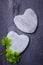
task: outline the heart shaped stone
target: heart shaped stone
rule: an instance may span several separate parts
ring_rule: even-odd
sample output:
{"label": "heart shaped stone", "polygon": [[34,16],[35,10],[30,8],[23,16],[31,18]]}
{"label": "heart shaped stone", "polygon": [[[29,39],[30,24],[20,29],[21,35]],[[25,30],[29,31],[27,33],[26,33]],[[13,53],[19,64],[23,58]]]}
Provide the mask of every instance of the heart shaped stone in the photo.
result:
{"label": "heart shaped stone", "polygon": [[32,33],[36,30],[37,24],[37,16],[33,9],[30,9],[30,8],[26,10],[23,15],[19,15],[15,16],[14,21],[14,22],[18,29],[24,32],[28,33]]}
{"label": "heart shaped stone", "polygon": [[20,52],[20,53],[24,51],[27,46],[29,42],[29,40],[28,36],[24,35],[19,35],[15,32],[11,31],[7,34],[7,37],[11,39],[12,40],[11,44],[13,45],[9,48],[12,49],[13,52]]}

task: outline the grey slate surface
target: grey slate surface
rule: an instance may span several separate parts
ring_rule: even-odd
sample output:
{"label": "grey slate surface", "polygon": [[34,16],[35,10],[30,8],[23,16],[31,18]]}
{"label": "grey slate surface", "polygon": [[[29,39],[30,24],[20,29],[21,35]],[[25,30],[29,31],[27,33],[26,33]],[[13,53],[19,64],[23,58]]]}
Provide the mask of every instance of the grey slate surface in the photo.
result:
{"label": "grey slate surface", "polygon": [[[2,46],[1,43],[1,39],[6,36],[7,33],[12,30],[17,32],[19,34],[25,34],[29,36],[30,38],[30,43],[24,52],[23,51],[22,57],[20,63],[15,64],[11,63],[10,63],[7,61],[6,60],[5,56],[1,56],[0,59],[0,65],[43,65],[43,0],[0,0],[0,53],[1,51]],[[13,18],[17,15],[19,14],[23,14],[24,12],[27,8],[31,8],[37,13],[38,21],[38,27],[35,33],[31,34],[27,34],[23,32],[22,32],[19,30],[18,29],[14,24],[13,22]],[[5,51],[5,48],[4,49]]]}

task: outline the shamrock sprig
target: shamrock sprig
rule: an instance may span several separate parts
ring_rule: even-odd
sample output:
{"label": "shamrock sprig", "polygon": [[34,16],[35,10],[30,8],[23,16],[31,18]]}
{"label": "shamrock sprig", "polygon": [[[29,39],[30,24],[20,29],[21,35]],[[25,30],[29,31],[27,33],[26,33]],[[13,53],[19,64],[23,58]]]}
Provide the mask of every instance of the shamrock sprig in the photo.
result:
{"label": "shamrock sprig", "polygon": [[7,60],[10,62],[16,63],[20,61],[21,56],[20,52],[14,52],[9,48],[13,45],[11,44],[12,40],[10,38],[6,37],[2,39],[2,45],[6,47],[6,51],[5,55]]}

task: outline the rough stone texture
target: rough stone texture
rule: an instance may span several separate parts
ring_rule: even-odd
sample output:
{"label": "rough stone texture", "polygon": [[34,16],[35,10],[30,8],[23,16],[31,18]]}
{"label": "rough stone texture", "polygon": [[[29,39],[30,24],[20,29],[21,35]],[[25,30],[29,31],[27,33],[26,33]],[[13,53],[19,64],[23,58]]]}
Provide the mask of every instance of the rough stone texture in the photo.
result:
{"label": "rough stone texture", "polygon": [[[14,27],[13,18],[14,16],[19,14],[23,14],[24,12],[27,8],[30,8],[35,9],[33,10],[37,13],[38,17],[38,22],[39,20],[37,31],[33,34],[26,34],[26,35],[30,36],[30,40],[31,38],[30,43],[29,45],[25,51],[22,55],[22,57],[20,63],[15,64],[7,62],[5,56],[1,56],[0,59],[0,65],[43,65],[43,0],[0,0],[0,52],[2,47],[1,43],[1,39],[5,36],[6,36],[7,32],[8,32],[12,30],[16,31],[18,34],[25,34],[25,33],[22,32],[17,29],[15,25]],[[12,15],[13,15],[13,16],[12,17]]]}
{"label": "rough stone texture", "polygon": [[13,45],[9,48],[12,49],[13,52],[18,52],[22,53],[27,47],[29,42],[29,37],[26,35],[19,35],[15,32],[14,31],[10,31],[7,35],[7,37],[11,39],[12,40],[11,44]]}
{"label": "rough stone texture", "polygon": [[29,33],[34,33],[37,27],[37,21],[38,23],[37,18],[37,16],[33,9],[29,8],[25,10],[24,14],[15,16],[14,18],[14,22],[18,29],[22,31],[22,32]]}

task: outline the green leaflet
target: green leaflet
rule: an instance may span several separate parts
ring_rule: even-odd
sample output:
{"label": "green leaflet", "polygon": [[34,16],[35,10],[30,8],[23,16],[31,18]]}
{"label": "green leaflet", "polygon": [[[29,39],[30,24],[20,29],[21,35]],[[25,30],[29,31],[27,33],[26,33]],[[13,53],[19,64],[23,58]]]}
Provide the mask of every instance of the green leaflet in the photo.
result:
{"label": "green leaflet", "polygon": [[20,57],[20,52],[12,52],[12,50],[11,49],[7,49],[6,53],[6,57],[9,62],[11,62],[16,63],[20,61],[21,55]]}
{"label": "green leaflet", "polygon": [[7,47],[5,48],[9,48],[11,46],[11,42],[12,40],[7,37],[6,37],[2,39],[2,45],[5,46]]}
{"label": "green leaflet", "polygon": [[2,45],[6,47],[6,52],[5,56],[6,54],[6,59],[10,62],[15,63],[19,62],[21,57],[20,52],[12,52],[12,50],[10,48],[12,40],[7,37],[6,37],[2,39]]}

